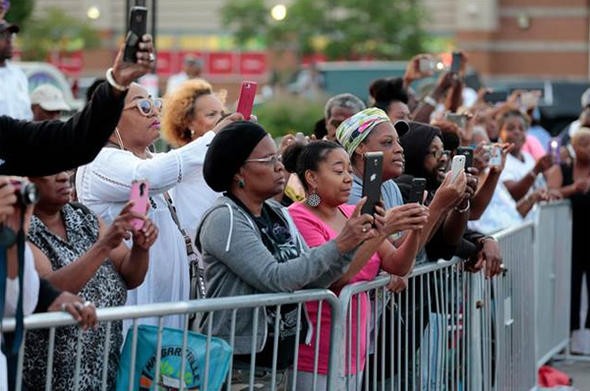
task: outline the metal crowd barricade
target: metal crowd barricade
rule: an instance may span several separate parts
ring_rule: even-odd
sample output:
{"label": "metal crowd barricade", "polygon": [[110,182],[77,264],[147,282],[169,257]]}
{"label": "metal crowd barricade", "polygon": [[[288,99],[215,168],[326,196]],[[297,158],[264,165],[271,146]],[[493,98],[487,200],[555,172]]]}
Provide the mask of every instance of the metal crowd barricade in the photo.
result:
{"label": "metal crowd barricade", "polygon": [[[495,235],[498,240],[506,269],[504,276],[483,282],[485,295],[483,306],[488,308],[484,316],[482,332],[484,351],[484,358],[487,362],[487,369],[484,373],[483,390],[529,390],[536,386],[535,329],[534,297],[535,293],[534,274],[534,223],[527,223],[519,227],[505,230]],[[475,279],[483,277],[475,275]]]}
{"label": "metal crowd barricade", "polygon": [[[344,342],[341,351],[347,353],[336,356],[341,359],[338,365],[340,375],[334,388],[338,390],[453,390],[465,389],[466,379],[465,359],[466,351],[463,322],[466,287],[459,258],[454,260],[421,265],[414,270],[408,280],[408,288],[400,293],[390,293],[387,288],[389,277],[380,277],[370,282],[352,284],[343,288],[339,296],[341,304],[341,313],[345,315],[345,326],[337,329],[340,334],[335,340]],[[370,313],[363,320],[358,303],[366,298],[371,301]],[[367,346],[364,358],[358,354],[354,357],[348,353],[363,346],[362,337]],[[368,324],[365,335],[349,331],[354,327],[359,331],[363,321]],[[360,368],[355,377],[349,375],[353,367]],[[353,323],[353,314],[356,310],[356,324]]]}
{"label": "metal crowd barricade", "polygon": [[[136,331],[137,321],[142,318],[155,317],[159,319],[159,335],[162,330],[162,319],[166,316],[182,314],[185,318],[184,340],[187,340],[189,314],[198,312],[211,314],[222,310],[232,310],[232,336],[229,342],[233,349],[236,315],[238,309],[252,309],[255,313],[270,308],[280,309],[281,305],[294,304],[298,306],[296,343],[303,343],[299,338],[301,323],[305,321],[303,312],[305,303],[318,301],[320,310],[323,305],[329,305],[334,326],[331,331],[332,340],[338,333],[333,330],[344,322],[340,313],[339,301],[332,291],[320,289],[314,289],[289,293],[266,294],[206,299],[174,303],[163,303],[135,306],[103,308],[97,310],[99,322],[108,322],[109,326],[114,321],[133,319],[133,327]],[[45,313],[32,315],[25,318],[25,330],[49,329],[49,342],[46,390],[51,390],[52,384],[53,353],[55,344],[55,331],[61,327],[74,325],[75,321],[66,313]],[[16,385],[16,390],[21,390],[23,383],[22,375],[25,338],[26,334],[19,354]],[[335,358],[339,343],[331,343],[329,368],[336,368]],[[15,326],[15,319],[6,319],[2,325],[2,332],[13,331]],[[296,358],[294,368],[290,374],[289,387],[295,390],[297,379]],[[106,354],[102,372],[101,390],[107,390]],[[223,389],[231,391],[232,363]],[[328,385],[335,384],[336,371],[329,370],[328,376]],[[78,363],[83,349],[78,339],[77,344],[77,357],[70,358]],[[279,342],[277,332],[273,340],[269,340],[273,345],[273,351],[275,356]],[[276,379],[276,367],[271,368],[273,389]],[[205,325],[203,332],[207,337],[211,337],[211,328]],[[267,326],[279,330],[279,317],[276,317],[274,324]],[[134,333],[132,345],[136,355],[137,333]],[[155,368],[160,368],[161,360],[160,354],[157,354]],[[254,375],[252,372],[249,381],[249,389],[253,389]],[[210,358],[207,353],[205,366],[206,374],[210,364]],[[79,381],[79,365],[76,365],[75,384]],[[200,390],[207,390],[207,374]],[[137,390],[139,385],[130,383],[129,390]],[[183,380],[185,373],[183,364],[179,378]],[[179,380],[179,390],[185,389],[183,382]],[[186,343],[183,347],[182,357],[186,356]],[[251,368],[255,367],[255,361],[250,361]],[[252,360],[255,360],[255,352],[251,352]],[[131,369],[136,357],[133,355]],[[316,368],[318,358],[316,354],[315,360]],[[276,356],[272,362],[276,365]],[[294,355],[298,356],[296,347]],[[108,350],[108,342],[104,350]],[[317,344],[314,351],[318,352]],[[158,337],[160,346],[161,337]],[[318,337],[316,343],[320,342]]]}
{"label": "metal crowd barricade", "polygon": [[536,348],[536,361],[538,367],[542,366],[554,356],[568,346],[570,335],[570,311],[571,277],[572,220],[570,202],[565,200],[559,202],[543,203],[539,209],[535,226],[535,276]]}

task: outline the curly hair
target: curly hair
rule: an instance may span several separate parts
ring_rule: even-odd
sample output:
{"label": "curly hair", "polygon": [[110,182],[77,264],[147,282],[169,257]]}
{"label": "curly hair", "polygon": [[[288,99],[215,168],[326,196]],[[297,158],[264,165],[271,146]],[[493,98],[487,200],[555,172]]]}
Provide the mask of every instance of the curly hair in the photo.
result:
{"label": "curly hair", "polygon": [[[211,84],[205,80],[200,78],[194,78],[184,82],[175,90],[164,97],[164,101],[162,117],[161,135],[163,139],[175,148],[186,144],[192,140],[192,135],[188,125],[194,120],[195,107],[195,103],[198,98],[204,95],[214,94]],[[225,100],[225,90],[217,94],[223,104]]]}

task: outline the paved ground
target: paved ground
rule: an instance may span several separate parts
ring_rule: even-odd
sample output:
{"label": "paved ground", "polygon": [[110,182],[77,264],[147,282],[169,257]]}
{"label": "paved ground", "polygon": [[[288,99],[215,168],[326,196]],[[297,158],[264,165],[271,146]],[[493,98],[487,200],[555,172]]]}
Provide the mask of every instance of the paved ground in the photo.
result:
{"label": "paved ground", "polygon": [[557,369],[566,373],[573,378],[573,384],[576,389],[580,391],[590,391],[590,356],[585,356],[586,361],[577,361],[566,359],[558,361],[557,360],[553,361],[550,365]]}

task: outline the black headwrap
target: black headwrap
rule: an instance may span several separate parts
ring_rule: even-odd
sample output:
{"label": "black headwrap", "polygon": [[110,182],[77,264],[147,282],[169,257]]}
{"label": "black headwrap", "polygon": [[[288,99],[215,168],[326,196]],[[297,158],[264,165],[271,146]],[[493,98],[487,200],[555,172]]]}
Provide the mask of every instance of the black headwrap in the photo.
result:
{"label": "black headwrap", "polygon": [[420,177],[429,179],[433,174],[427,173],[424,168],[424,161],[430,150],[430,146],[435,136],[442,137],[439,128],[431,126],[427,124],[412,121],[409,122],[410,130],[404,136],[400,138],[400,143],[404,150],[405,164],[405,173],[416,177]]}
{"label": "black headwrap", "polygon": [[203,169],[204,178],[207,183],[214,191],[221,192],[229,190],[234,176],[257,145],[268,133],[259,125],[248,121],[237,121],[228,125],[218,132],[211,142],[206,154]]}

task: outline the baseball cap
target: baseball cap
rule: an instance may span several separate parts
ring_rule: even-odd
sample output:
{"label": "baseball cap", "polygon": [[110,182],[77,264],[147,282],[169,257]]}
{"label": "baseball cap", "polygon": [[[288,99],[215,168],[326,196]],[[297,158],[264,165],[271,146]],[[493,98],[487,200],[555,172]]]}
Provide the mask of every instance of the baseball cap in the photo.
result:
{"label": "baseball cap", "polygon": [[15,24],[10,23],[4,20],[1,20],[0,23],[0,32],[8,31],[12,33],[18,33],[20,30],[19,26]]}
{"label": "baseball cap", "polygon": [[57,111],[70,110],[70,106],[65,101],[62,93],[59,89],[52,85],[48,84],[42,84],[35,88],[32,92],[30,96],[31,104],[37,104],[41,106],[44,110],[51,111]]}

